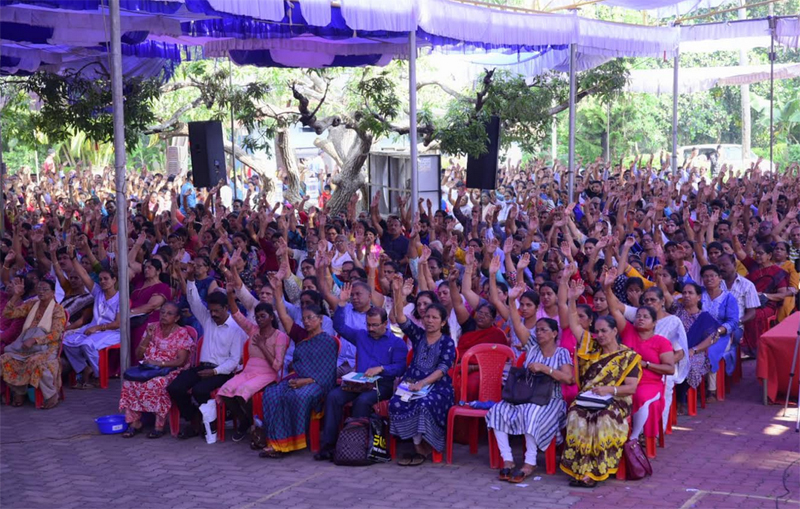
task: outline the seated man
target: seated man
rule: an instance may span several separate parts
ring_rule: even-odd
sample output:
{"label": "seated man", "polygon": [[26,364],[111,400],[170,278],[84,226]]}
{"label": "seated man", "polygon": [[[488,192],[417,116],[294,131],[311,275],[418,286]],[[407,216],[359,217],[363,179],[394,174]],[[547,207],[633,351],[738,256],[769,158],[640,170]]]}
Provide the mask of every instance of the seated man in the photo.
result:
{"label": "seated man", "polygon": [[[202,325],[204,332],[203,344],[199,354],[199,365],[182,371],[166,388],[174,403],[178,406],[181,416],[191,424],[179,433],[178,438],[189,438],[197,436],[200,431],[198,427],[200,414],[198,407],[211,399],[211,393],[220,387],[232,377],[241,360],[243,345],[247,338],[246,334],[235,322],[228,309],[227,296],[219,292],[210,293],[207,298],[208,309],[199,296],[192,269],[187,273],[187,299],[193,314]],[[211,422],[211,429],[215,429],[216,422]]]}
{"label": "seated man", "polygon": [[388,400],[393,395],[395,378],[401,376],[405,370],[407,353],[407,347],[403,341],[388,330],[388,317],[384,308],[370,307],[366,313],[366,330],[350,328],[345,322],[346,307],[350,296],[351,284],[346,284],[339,297],[339,302],[333,319],[334,327],[341,337],[355,346],[358,353],[356,363],[356,371],[371,376],[378,376],[377,389],[361,393],[344,391],[340,386],[330,391],[326,399],[324,425],[321,440],[321,451],[313,457],[319,461],[332,459],[333,451],[337,441],[343,408],[347,403],[352,402],[352,417],[368,417],[372,412],[373,405],[381,400]]}

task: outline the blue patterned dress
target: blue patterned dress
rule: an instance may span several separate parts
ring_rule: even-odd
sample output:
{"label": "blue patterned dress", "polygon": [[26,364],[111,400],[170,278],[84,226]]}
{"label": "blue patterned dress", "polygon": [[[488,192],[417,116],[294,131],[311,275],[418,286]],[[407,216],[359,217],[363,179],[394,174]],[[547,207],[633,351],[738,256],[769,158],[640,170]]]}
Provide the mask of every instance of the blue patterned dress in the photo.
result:
{"label": "blue patterned dress", "polygon": [[454,401],[454,392],[452,382],[448,372],[454,365],[456,357],[455,341],[444,334],[436,343],[428,345],[425,330],[408,320],[399,326],[412,344],[414,354],[412,362],[406,372],[404,381],[418,381],[427,377],[437,370],[444,372],[444,376],[433,384],[431,391],[426,397],[406,402],[401,401],[398,396],[393,396],[389,403],[390,425],[391,433],[401,439],[409,439],[421,433],[424,440],[438,451],[445,451],[447,416]]}
{"label": "blue patterned dress", "polygon": [[[292,452],[306,447],[306,434],[312,411],[319,411],[323,409],[323,403],[327,394],[334,386],[336,379],[336,365],[338,346],[335,339],[327,333],[323,332],[315,336],[297,342],[294,351],[293,366],[298,378],[313,378],[315,382],[297,389],[290,388],[288,379],[265,387],[263,394],[263,405],[264,425],[268,444],[275,450],[281,452]],[[295,325],[292,330],[291,338],[296,341],[299,335],[299,331],[306,332],[301,328]]]}

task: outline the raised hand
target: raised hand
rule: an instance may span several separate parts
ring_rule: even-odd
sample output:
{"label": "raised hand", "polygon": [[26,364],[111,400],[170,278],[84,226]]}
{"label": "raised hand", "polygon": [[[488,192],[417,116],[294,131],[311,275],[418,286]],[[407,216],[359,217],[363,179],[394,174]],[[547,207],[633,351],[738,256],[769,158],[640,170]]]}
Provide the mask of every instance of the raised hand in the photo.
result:
{"label": "raised hand", "polygon": [[412,278],[408,278],[404,280],[402,289],[402,293],[404,297],[407,297],[412,294],[414,286],[414,281]]}
{"label": "raised hand", "polygon": [[498,255],[494,255],[491,260],[489,270],[490,274],[496,274],[499,270],[501,266],[501,263],[500,258]]}
{"label": "raised hand", "polygon": [[526,269],[529,265],[531,260],[531,256],[530,253],[526,252],[520,258],[517,264],[517,271],[522,271]]}
{"label": "raised hand", "polygon": [[510,255],[513,248],[514,239],[510,236],[508,236],[505,240],[503,244],[503,251],[507,257]]}
{"label": "raised hand", "polygon": [[519,282],[518,284],[509,290],[508,294],[509,300],[509,304],[513,306],[515,301],[519,299],[526,289],[523,283]]}
{"label": "raised hand", "polygon": [[13,292],[15,296],[21,297],[25,294],[25,289],[24,280],[18,277],[13,279]]}
{"label": "raised hand", "polygon": [[572,300],[576,300],[582,296],[585,290],[585,286],[583,280],[579,281],[572,281],[569,283],[568,298]]}
{"label": "raised hand", "polygon": [[339,297],[340,305],[344,305],[349,302],[352,289],[352,286],[349,282],[344,284],[340,292]]}

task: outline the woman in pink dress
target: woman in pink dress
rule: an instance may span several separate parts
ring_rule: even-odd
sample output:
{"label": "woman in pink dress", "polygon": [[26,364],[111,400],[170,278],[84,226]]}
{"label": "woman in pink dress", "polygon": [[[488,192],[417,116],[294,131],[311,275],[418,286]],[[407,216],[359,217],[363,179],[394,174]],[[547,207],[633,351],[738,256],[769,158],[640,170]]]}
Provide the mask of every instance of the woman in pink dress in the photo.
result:
{"label": "woman in pink dress", "polygon": [[285,353],[289,345],[289,336],[277,329],[278,325],[272,305],[267,303],[259,303],[255,308],[255,324],[244,317],[239,311],[235,301],[235,286],[229,283],[228,288],[229,309],[235,310],[232,315],[237,324],[249,335],[248,359],[243,370],[223,385],[217,393],[217,399],[222,398],[226,405],[238,422],[238,427],[232,439],[237,442],[243,439],[252,424],[251,407],[248,403],[253,395],[279,379],[284,362]]}
{"label": "woman in pink dress", "polygon": [[[163,304],[171,299],[172,292],[169,286],[162,282],[159,278],[163,268],[162,263],[156,259],[152,259],[145,262],[142,267],[142,278],[135,278],[132,282],[133,290],[130,297],[130,314],[132,324],[136,325],[131,331],[131,349],[134,354],[142,339],[148,326],[159,321],[159,313],[154,312],[161,308]],[[134,318],[141,315],[143,318]]]}
{"label": "woman in pink dress", "polygon": [[147,438],[160,438],[164,433],[164,425],[172,404],[166,388],[182,370],[189,366],[191,353],[195,345],[187,330],[179,326],[180,312],[176,304],[169,302],[162,305],[159,315],[159,322],[148,326],[143,339],[137,349],[135,359],[157,367],[176,367],[176,369],[164,376],[153,378],[145,382],[123,381],[120,409],[125,411],[128,428],[122,437],[131,438],[142,429],[141,416],[143,412],[150,412],[156,415],[155,429],[149,434]]}
{"label": "woman in pink dress", "polygon": [[613,285],[617,275],[616,269],[610,269],[604,278],[603,284],[609,305],[609,309],[617,324],[623,344],[633,350],[641,356],[641,364],[642,376],[633,397],[633,426],[631,436],[636,438],[644,431],[645,437],[657,437],[659,433],[659,418],[663,413],[665,405],[665,375],[672,375],[675,371],[675,362],[672,344],[668,339],[654,333],[658,314],[653,308],[645,306],[637,309],[633,325],[624,318],[621,304],[613,292]]}

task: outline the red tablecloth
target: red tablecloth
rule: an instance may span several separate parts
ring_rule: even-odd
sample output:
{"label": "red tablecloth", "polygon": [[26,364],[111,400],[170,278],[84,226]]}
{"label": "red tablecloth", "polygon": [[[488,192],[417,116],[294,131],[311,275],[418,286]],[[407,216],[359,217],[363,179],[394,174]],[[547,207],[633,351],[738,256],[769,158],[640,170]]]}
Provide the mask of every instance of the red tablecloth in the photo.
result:
{"label": "red tablecloth", "polygon": [[[785,392],[788,385],[793,353],[800,323],[800,312],[795,312],[773,328],[764,333],[759,339],[758,346],[756,371],[758,379],[767,381],[768,397],[771,402],[777,402],[779,394],[785,398]],[[793,382],[791,398],[794,400],[797,396],[800,385],[800,354]],[[781,397],[780,402],[785,401]]]}

